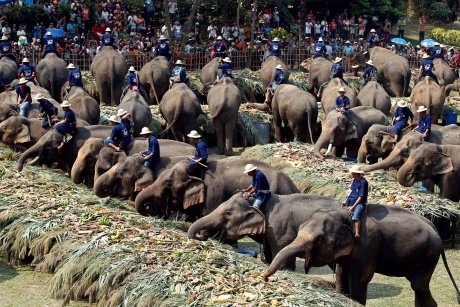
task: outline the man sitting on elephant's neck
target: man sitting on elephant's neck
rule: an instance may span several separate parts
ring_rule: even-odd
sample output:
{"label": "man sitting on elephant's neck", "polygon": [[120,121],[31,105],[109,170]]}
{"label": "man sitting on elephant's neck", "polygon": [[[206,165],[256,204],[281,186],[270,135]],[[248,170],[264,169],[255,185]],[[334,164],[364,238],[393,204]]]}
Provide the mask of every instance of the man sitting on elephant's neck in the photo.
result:
{"label": "man sitting on elephant's neck", "polygon": [[126,151],[131,141],[130,134],[125,126],[121,122],[121,118],[115,115],[113,115],[109,118],[109,122],[114,125],[111,134],[112,135],[104,140],[104,145],[108,146],[116,151]]}
{"label": "man sitting on elephant's neck", "polygon": [[55,129],[60,133],[64,135],[63,141],[57,148],[59,151],[64,145],[64,144],[71,140],[76,130],[76,116],[74,112],[70,107],[71,105],[69,101],[65,100],[64,100],[61,105],[62,110],[63,108],[64,114],[64,119],[60,121],[55,125]]}
{"label": "man sitting on elephant's neck", "polygon": [[376,68],[373,64],[373,62],[372,60],[368,60],[366,63],[366,67],[363,73],[364,82],[361,85],[361,89],[362,89],[366,86],[368,82],[373,81],[377,81],[378,76],[378,72]]}
{"label": "man sitting on elephant's neck", "polygon": [[243,173],[249,175],[252,179],[252,183],[247,189],[243,191],[243,199],[254,199],[253,206],[254,207],[260,210],[263,210],[263,205],[267,203],[271,197],[270,185],[267,178],[263,172],[257,169],[257,167],[252,164],[246,164],[245,168]]}
{"label": "man sitting on elephant's neck", "polygon": [[422,56],[422,61],[420,64],[419,72],[419,76],[418,80],[420,80],[424,77],[426,76],[431,77],[439,86],[439,82],[437,76],[432,72],[436,70],[435,69],[433,61],[431,60],[429,55],[425,53]]}
{"label": "man sitting on elephant's neck", "polygon": [[172,75],[169,81],[170,81],[170,85],[169,89],[173,87],[174,83],[183,83],[187,85],[188,85],[189,81],[185,67],[185,65],[180,59],[176,61],[175,65],[172,70]]}
{"label": "man sitting on elephant's neck", "polygon": [[431,129],[432,119],[431,115],[427,114],[427,108],[424,106],[419,106],[417,110],[417,113],[419,113],[419,117],[418,124],[413,130],[414,130],[418,132],[422,135],[424,141],[427,141],[430,135]]}
{"label": "man sitting on elephant's neck", "polygon": [[327,50],[322,37],[321,37],[317,40],[319,41],[315,44],[314,51],[313,59],[320,57],[326,58],[327,56]]}
{"label": "man sitting on elephant's neck", "polygon": [[148,140],[148,150],[146,151],[140,152],[143,157],[144,161],[143,165],[148,168],[149,168],[153,171],[154,170],[154,166],[160,162],[160,148],[159,143],[156,137],[152,135],[152,131],[150,131],[148,127],[143,127],[140,133],[140,135],[146,137],[144,138]]}
{"label": "man sitting on elephant's neck", "polygon": [[79,68],[75,67],[73,63],[69,63],[69,64],[67,67],[68,71],[69,70],[67,78],[68,82],[69,82],[67,90],[71,90],[69,89],[73,86],[75,86],[83,88],[83,83],[81,71],[80,72]]}
{"label": "man sitting on elephant's neck", "polygon": [[38,93],[35,98],[39,103],[39,113],[40,111],[38,118],[42,120],[42,128],[47,129],[52,127],[57,115],[57,110],[51,102],[45,98],[42,94]]}
{"label": "man sitting on elephant's neck", "polygon": [[342,207],[348,206],[347,210],[349,215],[352,216],[352,220],[354,223],[355,240],[360,238],[361,222],[362,216],[366,209],[367,200],[368,194],[368,183],[362,174],[364,173],[358,165],[353,165],[349,171],[353,179],[350,191],[346,201],[342,203]]}
{"label": "man sitting on elephant's neck", "polygon": [[221,58],[219,61],[220,63],[218,67],[221,71],[221,73],[217,75],[217,78],[215,84],[219,82],[220,80],[221,79],[226,77],[231,78],[233,79],[232,70],[232,62],[230,58],[228,57],[227,57],[222,60]]}
{"label": "man sitting on elephant's neck", "polygon": [[369,44],[369,48],[373,48],[376,47],[379,41],[379,38],[377,34],[375,29],[371,29],[370,32],[369,38],[368,40]]}
{"label": "man sitting on elephant's neck", "polygon": [[191,176],[197,177],[203,179],[204,179],[204,175],[207,169],[208,149],[207,144],[201,139],[201,135],[195,130],[192,130],[187,136],[192,139],[193,144],[195,145],[195,153],[193,159],[190,159],[189,164],[187,168],[187,173]]}
{"label": "man sitting on elephant's neck", "polygon": [[266,89],[265,94],[266,99],[265,99],[264,103],[268,105],[269,109],[270,109],[271,102],[275,91],[277,87],[281,84],[287,83],[286,82],[286,77],[281,65],[282,64],[278,64],[275,68],[276,70],[275,74],[272,80],[268,85]]}
{"label": "man sitting on elephant's neck", "polygon": [[345,94],[346,92],[344,87],[340,87],[338,92],[339,94],[336,99],[336,111],[343,113],[347,113],[350,107],[350,99]]}

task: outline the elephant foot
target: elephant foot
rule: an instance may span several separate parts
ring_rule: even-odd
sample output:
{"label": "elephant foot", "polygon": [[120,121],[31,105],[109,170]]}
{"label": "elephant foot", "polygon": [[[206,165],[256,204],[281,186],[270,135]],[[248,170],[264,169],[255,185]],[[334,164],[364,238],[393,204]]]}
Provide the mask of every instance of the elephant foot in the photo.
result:
{"label": "elephant foot", "polygon": [[226,150],[228,151],[225,151],[225,155],[228,156],[234,156],[235,154],[236,153],[232,150],[230,151]]}

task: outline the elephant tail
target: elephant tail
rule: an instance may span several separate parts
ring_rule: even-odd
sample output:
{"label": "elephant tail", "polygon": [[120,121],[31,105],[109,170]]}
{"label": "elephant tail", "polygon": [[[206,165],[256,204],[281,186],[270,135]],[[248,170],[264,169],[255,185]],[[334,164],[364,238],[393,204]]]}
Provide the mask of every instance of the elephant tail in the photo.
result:
{"label": "elephant tail", "polygon": [[153,80],[153,75],[152,77],[152,81],[150,85],[154,96],[157,103],[155,104],[159,105],[160,103],[160,101],[157,94],[155,87],[155,80]]}
{"label": "elephant tail", "polygon": [[[313,108],[311,108],[307,114],[305,114],[307,120],[307,124],[310,137],[310,140],[313,145],[315,144],[313,131],[312,127],[315,123],[313,122],[314,116],[313,112]],[[316,132],[316,129],[315,130]]]}
{"label": "elephant tail", "polygon": [[442,250],[441,253],[442,259],[445,267],[452,282],[457,293],[457,300],[460,305],[460,292],[458,287],[454,279],[449,267],[447,263],[447,261],[444,250]]}
{"label": "elephant tail", "polygon": [[173,119],[167,126],[166,129],[159,133],[157,136],[161,136],[167,133],[176,123],[177,122],[179,117],[180,117],[180,112],[179,108],[176,108],[175,111]]}
{"label": "elephant tail", "polygon": [[446,86],[444,90],[445,95],[447,98],[450,94],[450,93],[454,87],[452,84],[450,84]]}

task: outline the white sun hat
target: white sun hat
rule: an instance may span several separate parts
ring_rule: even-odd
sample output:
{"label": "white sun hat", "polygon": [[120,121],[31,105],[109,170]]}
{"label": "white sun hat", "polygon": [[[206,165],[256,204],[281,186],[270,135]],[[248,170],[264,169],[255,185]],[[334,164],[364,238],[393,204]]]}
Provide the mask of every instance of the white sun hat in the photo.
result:
{"label": "white sun hat", "polygon": [[135,72],[136,70],[132,65],[129,69],[129,71]]}
{"label": "white sun hat", "polygon": [[371,33],[376,33],[376,30],[375,29],[371,29],[370,32]]}
{"label": "white sun hat", "polygon": [[76,68],[73,63],[69,63],[67,67],[67,69],[72,69]]}
{"label": "white sun hat", "polygon": [[424,106],[419,106],[417,110],[417,113],[420,113],[424,111],[427,111],[427,108]]}
{"label": "white sun hat", "polygon": [[4,35],[5,36],[2,36],[1,40],[8,40],[8,37]]}
{"label": "white sun hat", "polygon": [[365,63],[372,66],[374,66],[373,61],[371,60],[369,60]]}
{"label": "white sun hat", "polygon": [[105,30],[105,32],[111,32],[112,31],[110,27],[107,27]]}
{"label": "white sun hat", "polygon": [[249,164],[245,165],[245,167],[243,173],[246,174],[257,169],[258,168],[254,165],[252,164]]}
{"label": "white sun hat", "polygon": [[121,119],[117,116],[115,115],[113,115],[109,117],[109,121],[117,123],[121,123]]}
{"label": "white sun hat", "polygon": [[439,42],[435,42],[434,44],[435,46],[439,46],[441,44]]}
{"label": "white sun hat", "polygon": [[340,57],[336,57],[334,61],[334,63],[338,63],[342,61],[342,58]]}
{"label": "white sun hat", "polygon": [[22,63],[29,63],[30,62],[28,58],[26,56],[22,61]]}
{"label": "white sun hat", "polygon": [[45,35],[48,36],[52,35],[52,34],[49,30],[48,33],[47,31]]}
{"label": "white sun hat", "polygon": [[180,59],[176,61],[175,65],[184,65],[184,64]]}
{"label": "white sun hat", "polygon": [[224,62],[231,63],[232,62],[230,58],[229,57],[225,57],[223,60]]}
{"label": "white sun hat", "polygon": [[71,103],[69,101],[65,100],[64,100],[61,105],[61,107],[70,107],[71,105]]}
{"label": "white sun hat", "polygon": [[147,127],[143,127],[140,133],[140,135],[143,135],[150,134],[153,132]]}
{"label": "white sun hat", "polygon": [[346,91],[344,87],[340,87],[338,91],[339,93],[344,92],[345,94]]}
{"label": "white sun hat", "polygon": [[196,130],[192,130],[187,136],[191,138],[201,138],[201,136]]}
{"label": "white sun hat", "polygon": [[408,106],[407,101],[403,100],[399,100],[397,103],[397,106],[400,107],[406,107]]}
{"label": "white sun hat", "polygon": [[277,64],[279,65],[276,65],[275,69],[282,69],[282,65],[281,64]]}
{"label": "white sun hat", "polygon": [[323,42],[323,38],[321,36],[318,40],[318,42]]}
{"label": "white sun hat", "polygon": [[161,35],[159,39],[162,40],[166,40],[166,37],[163,35]]}
{"label": "white sun hat", "polygon": [[39,93],[35,96],[35,100],[40,100],[46,98],[40,93]]}
{"label": "white sun hat", "polygon": [[425,52],[422,56],[423,60],[424,59],[431,57],[427,54]]}
{"label": "white sun hat", "polygon": [[275,42],[279,42],[281,40],[277,37],[276,37],[271,41]]}
{"label": "white sun hat", "polygon": [[361,174],[364,173],[364,172],[359,165],[353,165],[349,170],[350,173],[357,173]]}
{"label": "white sun hat", "polygon": [[117,115],[115,116],[121,117],[128,113],[127,111],[121,108],[119,110],[118,108]]}
{"label": "white sun hat", "polygon": [[25,84],[29,81],[24,78],[21,78],[18,83],[19,84]]}
{"label": "white sun hat", "polygon": [[222,40],[222,36],[219,35],[217,38],[217,40]]}

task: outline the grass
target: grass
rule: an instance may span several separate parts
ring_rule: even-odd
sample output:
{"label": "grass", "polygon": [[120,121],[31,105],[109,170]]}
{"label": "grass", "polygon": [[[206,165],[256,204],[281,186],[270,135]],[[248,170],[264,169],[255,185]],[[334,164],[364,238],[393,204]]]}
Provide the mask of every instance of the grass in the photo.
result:
{"label": "grass", "polygon": [[[419,44],[418,19],[409,19],[406,23],[404,38],[408,41],[415,45]],[[439,27],[445,29],[445,30],[458,29],[453,23],[445,24],[441,24],[427,23],[425,26],[425,38],[431,38],[431,31],[435,28]],[[393,27],[393,31],[392,35],[395,36],[397,35],[397,27],[395,24]]]}

